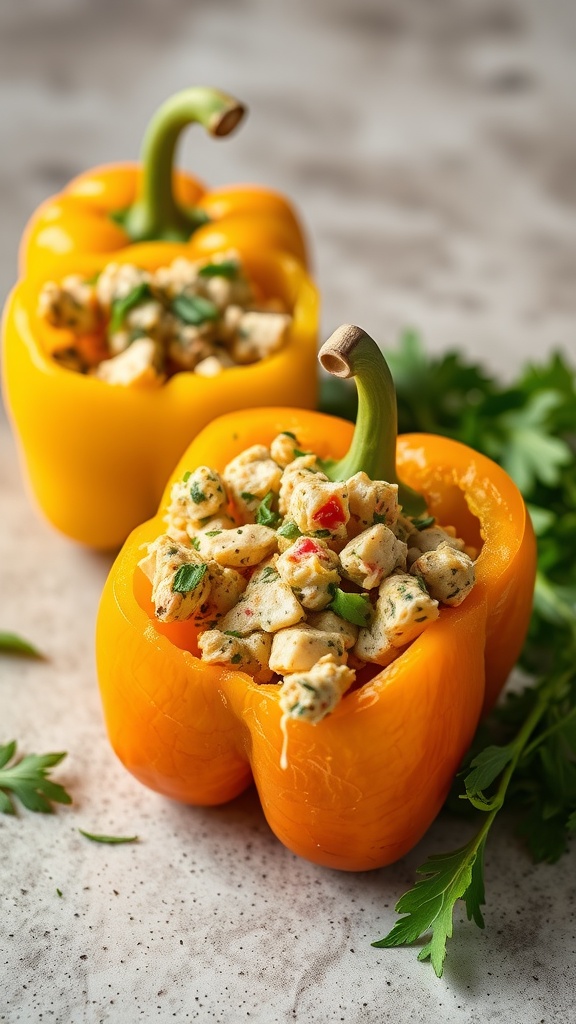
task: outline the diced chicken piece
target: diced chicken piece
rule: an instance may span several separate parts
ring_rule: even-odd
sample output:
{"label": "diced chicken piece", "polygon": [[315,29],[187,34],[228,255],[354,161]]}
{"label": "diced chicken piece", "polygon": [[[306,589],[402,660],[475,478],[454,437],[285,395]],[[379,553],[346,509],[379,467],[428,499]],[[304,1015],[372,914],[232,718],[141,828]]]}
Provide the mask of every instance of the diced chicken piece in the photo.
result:
{"label": "diced chicken piece", "polygon": [[316,456],[311,453],[296,458],[285,468],[281,478],[279,501],[279,511],[285,517],[294,488],[302,482],[307,482],[314,476],[319,480],[325,481],[328,479],[322,471]]}
{"label": "diced chicken piece", "polygon": [[388,576],[398,567],[406,569],[406,545],[398,540],[392,531],[382,523],[378,523],[358,535],[343,548],[340,553],[341,571],[344,576],[364,589],[369,589],[379,586],[383,579]]}
{"label": "diced chicken piece", "polygon": [[230,343],[231,355],[238,364],[248,364],[266,358],[282,348],[287,340],[291,322],[291,316],[285,313],[247,311],[242,313],[235,333]]}
{"label": "diced chicken piece", "polygon": [[208,663],[226,664],[234,669],[248,673],[259,683],[269,682],[273,678],[273,673],[268,664],[272,640],[270,635],[259,630],[245,637],[232,636],[218,629],[213,629],[204,632],[199,636],[198,641],[202,660]]}
{"label": "diced chicken piece", "polygon": [[458,550],[444,541],[435,549],[424,553],[414,562],[410,570],[411,574],[422,578],[429,593],[435,600],[449,606],[457,606],[468,596],[475,583],[475,570],[473,560],[463,551]]}
{"label": "diced chicken piece", "polygon": [[350,650],[356,642],[358,635],[358,626],[342,618],[329,609],[317,612],[311,612],[307,617],[307,623],[316,629],[331,633],[339,633],[342,637],[344,644],[346,650]]}
{"label": "diced chicken piece", "polygon": [[346,649],[343,636],[338,632],[323,632],[306,624],[302,624],[280,630],[274,633],[269,663],[271,669],[281,675],[288,673],[310,670],[324,655],[332,655],[336,664],[345,664],[347,659]]}
{"label": "diced chicken piece", "polygon": [[224,349],[215,349],[214,354],[207,356],[195,365],[194,372],[198,375],[208,378],[216,376],[226,369],[228,369],[236,365]]}
{"label": "diced chicken piece", "polygon": [[295,451],[300,450],[298,439],[293,433],[286,431],[276,436],[271,443],[270,448],[270,454],[274,461],[284,470],[296,458]]}
{"label": "diced chicken piece", "polygon": [[163,322],[165,315],[165,310],[161,303],[154,299],[150,299],[139,304],[130,310],[126,316],[126,323],[129,328],[133,330],[141,330],[150,336],[157,336],[163,334]]}
{"label": "diced chicken piece", "polygon": [[57,328],[68,328],[78,333],[89,333],[97,331],[100,326],[100,315],[95,288],[79,275],[71,275],[64,278],[60,284],[53,282],[46,282],[40,291],[38,303],[38,315]]}
{"label": "diced chicken piece", "polygon": [[333,599],[330,587],[341,582],[338,570],[338,556],[322,541],[303,536],[297,539],[277,560],[276,567],[281,577],[294,591],[301,604],[306,608],[317,610],[324,608]]}
{"label": "diced chicken piece", "polygon": [[465,545],[463,540],[457,537],[455,528],[450,526],[446,527],[435,526],[431,526],[417,532],[413,541],[413,546],[417,547],[423,552],[436,549],[440,544],[445,543],[449,544],[453,548],[462,551]]}
{"label": "diced chicken piece", "polygon": [[[170,502],[165,519],[171,532],[194,534],[203,527],[203,521],[225,513],[228,499],[224,483],[219,474],[208,466],[199,466],[192,472],[187,472],[182,479],[172,485]],[[220,529],[215,523],[211,529]]]}
{"label": "diced chicken piece", "polygon": [[246,635],[259,628],[272,633],[280,629],[294,625],[305,618],[304,610],[295,597],[290,587],[281,580],[271,562],[258,570],[251,579],[245,592],[237,603],[220,622],[220,629],[231,630]]}
{"label": "diced chicken piece", "polygon": [[412,544],[412,539],[417,531],[411,519],[400,514],[399,514],[395,522],[392,527],[393,531],[399,540],[407,544],[409,548]]}
{"label": "diced chicken piece", "polygon": [[279,493],[282,470],[271,457],[269,449],[263,445],[255,445],[248,448],[226,465],[223,476],[236,506],[246,521],[252,521],[259,504],[270,491]]}
{"label": "diced chicken piece", "polygon": [[290,674],[285,677],[280,690],[280,708],[288,718],[294,718],[307,721],[311,724],[317,724],[336,707],[343,695],[354,682],[355,672],[344,665],[338,663],[332,655],[328,655],[323,658],[307,672]]}
{"label": "diced chicken piece", "polygon": [[347,481],[350,516],[350,522],[348,526],[348,535],[353,536],[376,523],[383,523],[389,527],[393,527],[397,519],[399,510],[398,503],[398,485],[376,480],[371,480],[365,472],[358,472]]}
{"label": "diced chicken piece", "polygon": [[363,660],[383,665],[389,664],[397,654],[394,649],[402,647],[416,639],[427,626],[438,617],[438,604],[426,591],[415,577],[402,573],[388,577],[381,583],[373,621],[370,627],[360,629],[358,640],[354,649],[357,656]]}
{"label": "diced chicken piece", "polygon": [[210,589],[210,580],[206,563],[200,558],[194,549],[185,547],[166,535],[162,535],[148,546],[147,554],[138,564],[152,584],[152,600],[155,606],[155,615],[162,622],[182,621],[190,618],[199,607],[207,600]]}
{"label": "diced chicken piece", "polygon": [[247,587],[247,581],[240,573],[233,569],[220,566],[215,562],[208,562],[207,576],[210,583],[210,590],[207,598],[197,610],[195,617],[196,624],[205,628],[207,622],[215,625],[221,617],[234,607]]}
{"label": "diced chicken piece", "polygon": [[223,565],[237,568],[257,565],[275,551],[277,547],[276,532],[271,528],[257,524],[247,524],[240,527],[219,531],[210,531],[197,534],[198,550],[205,559],[212,559]]}
{"label": "diced chicken piece", "polygon": [[139,388],[149,388],[158,386],[163,382],[164,377],[160,370],[161,358],[157,343],[150,338],[138,338],[126,350],[108,360],[104,360],[94,369],[94,376],[111,385]]}
{"label": "diced chicken piece", "polygon": [[97,297],[100,304],[105,310],[110,310],[114,302],[126,298],[137,288],[142,285],[150,284],[151,276],[149,272],[132,264],[108,263],[100,274],[95,285]]}
{"label": "diced chicken piece", "polygon": [[153,282],[155,289],[165,294],[168,299],[173,298],[186,291],[193,291],[199,280],[198,271],[202,263],[182,258],[174,259],[170,266],[158,268],[153,275]]}
{"label": "diced chicken piece", "polygon": [[297,484],[293,491],[288,504],[287,514],[302,533],[314,534],[336,540],[346,539],[346,525],[349,519],[348,493],[346,484],[342,482],[323,481],[312,475],[308,481]]}
{"label": "diced chicken piece", "polygon": [[[219,274],[212,274],[208,276],[201,276],[200,280],[203,286],[202,291],[222,312],[234,305],[246,306],[253,301],[252,291],[238,264],[238,269],[235,277],[230,277]],[[213,266],[217,264],[216,258],[211,265]]]}

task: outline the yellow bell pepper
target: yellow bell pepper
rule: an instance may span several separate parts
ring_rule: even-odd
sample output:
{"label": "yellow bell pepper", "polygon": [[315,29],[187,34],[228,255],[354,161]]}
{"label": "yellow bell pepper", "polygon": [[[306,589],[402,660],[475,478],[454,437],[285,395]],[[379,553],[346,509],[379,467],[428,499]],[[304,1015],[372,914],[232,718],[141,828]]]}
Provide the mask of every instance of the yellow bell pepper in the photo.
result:
{"label": "yellow bell pepper", "polygon": [[[175,196],[172,192],[172,164],[177,138],[185,125],[196,119],[213,134],[226,134],[239,120],[243,108],[229,96],[210,89],[189,89],[172,98],[157,113],[144,140],[142,171],[126,166],[102,168],[78,178],[59,196],[47,201],[33,217],[25,233],[21,254],[22,275],[7,304],[4,320],[3,382],[6,404],[18,443],[21,460],[38,505],[51,523],[70,538],[99,549],[118,548],[133,527],[154,513],[171,469],[195,434],[218,414],[272,402],[314,408],[317,395],[316,355],[318,295],[304,268],[305,243],[291,207],[283,197],[266,189],[240,187],[207,194],[193,178],[174,175]],[[238,252],[247,276],[265,297],[279,297],[293,316],[289,340],[282,350],[258,363],[230,368],[213,378],[203,378],[189,371],[177,372],[160,387],[151,390],[114,386],[59,366],[49,352],[66,344],[67,331],[51,327],[37,312],[40,285],[49,278],[58,281],[73,273],[92,278],[111,260],[153,270],[178,258],[197,259],[232,248]]]}

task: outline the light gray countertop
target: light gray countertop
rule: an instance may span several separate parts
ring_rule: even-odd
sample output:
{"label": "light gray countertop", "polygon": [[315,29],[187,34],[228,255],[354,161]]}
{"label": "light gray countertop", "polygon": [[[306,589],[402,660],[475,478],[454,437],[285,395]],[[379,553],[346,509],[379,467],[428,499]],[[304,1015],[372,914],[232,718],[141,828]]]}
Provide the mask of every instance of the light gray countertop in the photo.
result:
{"label": "light gray countertop", "polygon": [[[561,0],[412,3],[331,0],[267,4],[262,0],[213,3],[173,0],[91,4],[89,0],[7,3],[0,14],[0,86],[4,116],[1,179],[0,292],[4,297],[15,277],[17,243],[29,214],[42,199],[89,165],[134,157],[149,113],[170,93],[189,84],[217,84],[247,101],[251,116],[234,137],[216,145],[196,130],[187,137],[180,160],[211,184],[247,180],[269,184],[292,195],[308,226],[322,298],[322,338],[342,321],[357,322],[385,344],[413,325],[435,352],[457,346],[506,376],[557,347],[574,354],[576,246],[575,8]],[[80,549],[45,526],[27,498],[7,423],[0,417],[0,625],[32,639],[47,655],[40,664],[5,658],[0,663],[0,743],[16,737],[22,752],[69,751],[55,775],[73,794],[74,804],[52,815],[1,816],[0,1022],[71,1024],[150,1021],[357,1022],[422,1021],[550,1023],[572,1019],[576,936],[574,856],[554,866],[533,866],[503,821],[488,844],[486,928],[482,933],[458,911],[443,980],[417,961],[415,949],[379,950],[369,945],[392,927],[395,903],[427,855],[463,844],[469,826],[442,814],[418,848],[393,867],[366,874],[342,874],[305,863],[280,846],[268,829],[253,790],[223,808],[183,808],[144,789],[117,763],[105,736],[94,669],[93,636],[96,608],[112,558]],[[137,833],[140,843],[117,847],[90,844],[77,829],[103,833]]]}

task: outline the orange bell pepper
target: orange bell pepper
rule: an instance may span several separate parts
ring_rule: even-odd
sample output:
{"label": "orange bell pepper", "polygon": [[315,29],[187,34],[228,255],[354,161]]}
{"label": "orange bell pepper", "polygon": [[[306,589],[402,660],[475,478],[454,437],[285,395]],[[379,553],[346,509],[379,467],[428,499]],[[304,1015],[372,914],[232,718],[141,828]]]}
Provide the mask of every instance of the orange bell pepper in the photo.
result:
{"label": "orange bell pepper", "polygon": [[[113,747],[124,765],[144,784],[172,798],[198,805],[217,804],[234,798],[254,780],[270,827],[288,848],[316,863],[349,871],[381,867],[404,855],[421,837],[439,811],[481,716],[495,701],[519,653],[529,620],[535,570],[535,541],[522,496],[504,471],[485,457],[452,440],[424,434],[399,437],[395,446],[396,410],[388,376],[373,341],[354,328],[344,332],[345,349],[324,346],[320,354],[327,369],[355,377],[359,388],[359,413],[354,435],[351,423],[318,413],[287,408],[269,408],[226,415],[213,422],[195,439],[173,472],[157,515],[134,531],[118,556],[103,593],[97,624],[97,663],[106,724]],[[315,451],[322,459],[342,459],[327,470],[332,479],[343,479],[362,468],[374,478],[395,479],[394,448],[404,509],[414,514],[423,500],[440,522],[453,524],[467,543],[481,549],[476,564],[476,586],[461,606],[447,609],[387,668],[368,667],[332,713],[317,724],[288,720],[288,768],[281,767],[283,740],[278,684],[257,685],[248,674],[198,660],[197,631],[190,621],[162,624],[155,619],[148,581],[137,566],[144,546],[165,531],[163,520],[172,484],[186,472],[206,463],[219,470],[248,445],[269,443],[280,430],[294,432],[303,448]]]}
{"label": "orange bell pepper", "polygon": [[[236,187],[207,193],[191,176],[176,175],[176,197],[171,193],[172,163],[178,134],[192,119],[201,122],[213,135],[226,134],[242,116],[242,106],[230,97],[211,89],[188,89],[172,98],[156,113],[144,141],[142,170],[135,166],[104,167],[76,178],[61,195],[46,202],[33,217],[25,234],[21,254],[22,275],[7,304],[4,320],[4,392],[24,467],[37,502],[49,521],[67,536],[98,549],[117,549],[133,527],[155,511],[167,476],[188,443],[216,414],[270,402],[287,401],[310,408],[316,403],[317,293],[303,266],[306,245],[292,209],[283,197],[262,188]],[[232,248],[238,252],[248,275],[265,296],[281,298],[294,317],[289,339],[284,349],[259,363],[228,369],[210,380],[186,371],[175,374],[162,387],[150,390],[116,387],[61,367],[49,354],[68,332],[52,328],[36,314],[40,285],[50,278],[60,280],[69,274],[96,275],[110,259],[152,270],[181,256],[194,259]]]}

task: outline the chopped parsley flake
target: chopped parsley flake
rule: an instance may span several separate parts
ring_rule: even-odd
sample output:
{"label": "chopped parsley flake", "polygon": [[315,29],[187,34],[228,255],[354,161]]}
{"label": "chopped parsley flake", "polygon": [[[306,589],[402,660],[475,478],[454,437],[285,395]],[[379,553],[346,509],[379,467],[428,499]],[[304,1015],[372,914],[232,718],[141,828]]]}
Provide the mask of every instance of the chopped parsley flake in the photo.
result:
{"label": "chopped parsley flake", "polygon": [[185,594],[195,590],[204,577],[208,568],[206,564],[193,564],[187,563],[180,566],[174,577],[172,588],[174,592]]}
{"label": "chopped parsley flake", "polygon": [[174,298],[171,304],[171,310],[176,316],[187,324],[195,326],[199,326],[209,321],[216,321],[219,317],[219,312],[217,306],[209,300],[201,296],[193,295],[189,295],[182,293]]}

